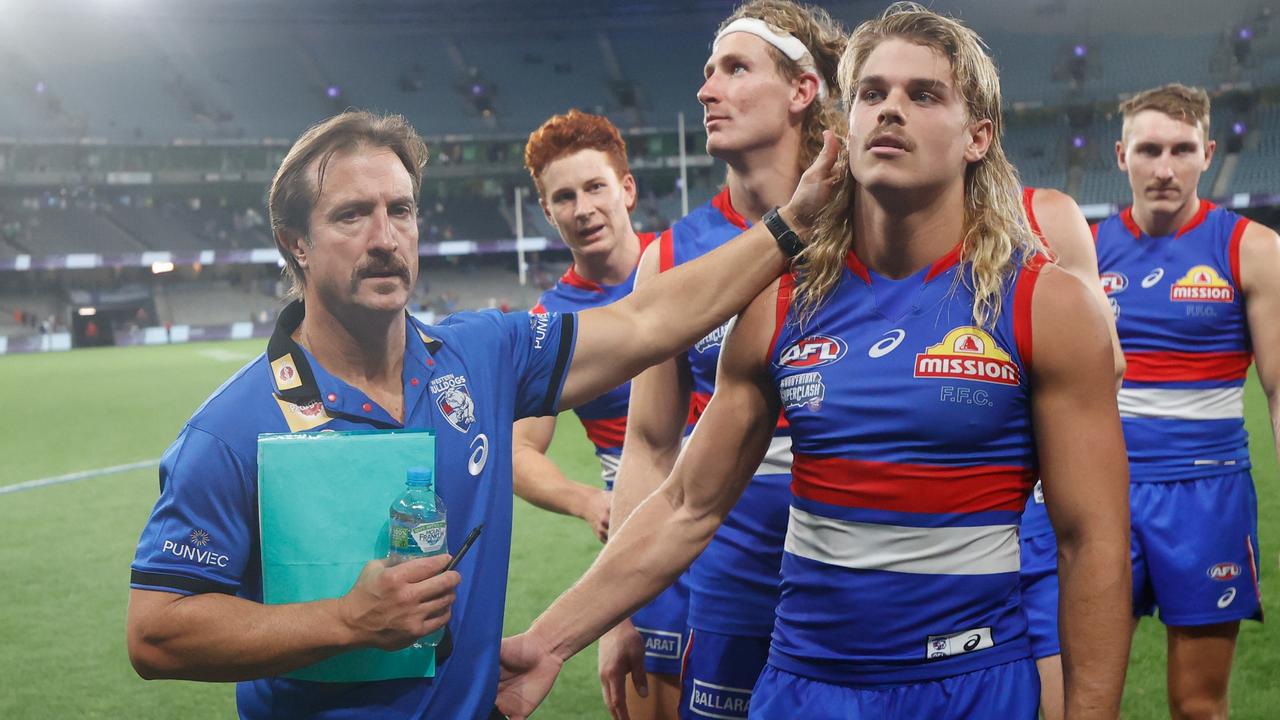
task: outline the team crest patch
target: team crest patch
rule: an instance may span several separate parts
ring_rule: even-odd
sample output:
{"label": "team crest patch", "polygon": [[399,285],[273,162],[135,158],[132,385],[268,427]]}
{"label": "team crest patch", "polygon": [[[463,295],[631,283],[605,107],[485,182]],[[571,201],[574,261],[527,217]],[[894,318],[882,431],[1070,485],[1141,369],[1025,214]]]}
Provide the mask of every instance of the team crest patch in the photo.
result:
{"label": "team crest patch", "polygon": [[1234,301],[1234,288],[1211,267],[1207,265],[1199,265],[1193,267],[1170,287],[1170,301],[1191,302],[1222,302],[1229,303]]}
{"label": "team crest patch", "polygon": [[284,391],[301,386],[302,382],[291,354],[287,354],[271,362],[273,378],[279,391]]}
{"label": "team crest patch", "polygon": [[445,419],[459,432],[467,433],[476,420],[474,402],[466,384],[466,378],[451,374],[431,380],[430,387],[436,404]]}
{"label": "team crest patch", "polygon": [[930,346],[922,353],[916,355],[914,378],[951,378],[1015,386],[1020,383],[1020,368],[1013,362],[1009,353],[1000,348],[992,337],[982,329],[972,326],[962,326],[951,330],[940,343]]}

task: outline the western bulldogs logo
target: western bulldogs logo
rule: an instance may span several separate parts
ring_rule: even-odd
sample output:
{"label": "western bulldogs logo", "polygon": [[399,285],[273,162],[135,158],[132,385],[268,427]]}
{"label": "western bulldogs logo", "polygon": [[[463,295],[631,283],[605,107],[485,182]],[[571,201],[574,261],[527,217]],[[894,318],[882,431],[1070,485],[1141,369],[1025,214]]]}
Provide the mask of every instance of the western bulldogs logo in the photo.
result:
{"label": "western bulldogs logo", "polygon": [[451,374],[431,380],[430,388],[437,406],[448,423],[463,434],[467,433],[476,420],[474,401],[466,385],[466,378]]}
{"label": "western bulldogs logo", "polygon": [[784,367],[807,368],[818,367],[836,362],[845,354],[846,346],[843,340],[837,337],[825,335],[813,335],[800,340],[786,348],[782,353],[779,360],[779,364]]}

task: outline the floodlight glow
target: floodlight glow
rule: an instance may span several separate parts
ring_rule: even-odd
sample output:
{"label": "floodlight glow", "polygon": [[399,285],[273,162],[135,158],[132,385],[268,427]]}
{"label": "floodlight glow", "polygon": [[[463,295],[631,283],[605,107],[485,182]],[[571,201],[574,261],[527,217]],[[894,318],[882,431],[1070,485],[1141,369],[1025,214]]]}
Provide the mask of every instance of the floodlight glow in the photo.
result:
{"label": "floodlight glow", "polygon": [[173,271],[175,267],[173,262],[166,261],[158,261],[152,263],[151,270],[153,274],[160,274]]}
{"label": "floodlight glow", "polygon": [[96,315],[96,308],[92,307],[83,307],[77,311],[79,316],[84,316],[84,317]]}
{"label": "floodlight glow", "polygon": [[1245,41],[1251,40],[1253,36],[1253,32],[1250,26],[1243,26],[1238,30],[1237,35],[1238,39]]}
{"label": "floodlight glow", "polygon": [[1074,46],[1073,51],[1074,56],[1078,58],[1084,58],[1087,54],[1087,46],[1082,44],[1078,44]]}
{"label": "floodlight glow", "polygon": [[1232,124],[1232,131],[1235,135],[1240,136],[1244,135],[1247,130],[1246,124],[1240,121],[1237,121]]}
{"label": "floodlight glow", "polygon": [[42,81],[37,81],[34,87],[35,94],[44,94],[47,89],[46,83]]}
{"label": "floodlight glow", "polygon": [[336,99],[341,96],[341,91],[340,87],[335,85],[330,85],[326,90],[326,95],[330,98]]}
{"label": "floodlight glow", "polygon": [[1080,149],[1084,147],[1086,143],[1085,138],[1082,136],[1078,135],[1073,137],[1072,142],[1073,148]]}

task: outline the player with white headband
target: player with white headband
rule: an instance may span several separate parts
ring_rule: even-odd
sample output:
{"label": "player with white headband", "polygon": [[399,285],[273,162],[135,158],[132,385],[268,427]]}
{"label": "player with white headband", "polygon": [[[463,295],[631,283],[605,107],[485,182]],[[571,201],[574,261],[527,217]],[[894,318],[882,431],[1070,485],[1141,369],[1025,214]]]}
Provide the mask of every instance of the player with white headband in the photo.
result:
{"label": "player with white headband", "polygon": [[[791,197],[803,171],[821,151],[824,128],[843,134],[844,120],[833,99],[837,65],[848,35],[822,10],[783,0],[758,0],[740,6],[719,28],[704,70],[705,81],[697,95],[705,110],[708,153],[729,165],[725,187],[708,203],[692,211],[647,248],[636,284],[714,249]],[[746,718],[751,690],[766,661],[778,598],[779,574],[788,513],[791,460],[789,430],[783,425],[777,428],[769,454],[711,544],[682,578],[689,588],[688,642],[680,675],[679,716],[686,718]],[[698,417],[714,390],[717,361],[727,325],[712,332],[683,355],[644,372],[633,383],[626,439],[612,507],[612,527],[620,527],[633,509],[668,477],[677,456],[690,408]],[[649,688],[648,697],[627,696],[626,675],[632,674],[637,689],[646,685],[640,667],[640,639],[633,625],[644,631],[653,618],[639,614],[601,638],[600,674],[607,705],[614,718],[671,718],[676,711],[663,686]]]}

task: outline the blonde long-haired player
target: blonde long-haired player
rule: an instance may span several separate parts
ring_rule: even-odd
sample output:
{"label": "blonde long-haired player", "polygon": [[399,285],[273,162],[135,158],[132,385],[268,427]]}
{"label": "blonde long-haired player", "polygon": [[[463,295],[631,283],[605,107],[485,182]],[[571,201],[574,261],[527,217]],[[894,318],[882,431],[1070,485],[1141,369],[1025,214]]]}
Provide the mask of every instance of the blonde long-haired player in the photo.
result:
{"label": "blonde long-haired player", "polygon": [[[711,201],[691,211],[652,245],[640,271],[639,284],[712,250],[786,200],[795,189],[802,171],[821,152],[824,129],[842,129],[836,70],[848,36],[825,11],[786,0],[753,0],[738,7],[720,26],[703,69],[704,81],[697,96],[704,109],[708,153],[729,166],[725,185]],[[730,720],[746,717],[751,689],[766,660],[779,590],[779,571],[787,522],[791,461],[788,429],[781,425],[746,491],[700,558],[678,582],[688,587],[688,645],[682,649],[676,700],[654,707],[653,698],[669,689],[650,685],[648,699],[637,698],[626,678],[635,665],[636,627],[650,646],[660,640],[653,631],[662,621],[649,605],[607,636],[600,643],[600,675],[607,704],[614,717],[652,718],[652,709],[690,719],[712,715]],[[716,367],[727,325],[713,331],[677,358],[643,373],[633,384],[626,443],[614,501],[615,527],[667,477],[682,444],[687,418],[700,416],[715,387]]]}
{"label": "blonde long-haired player", "polygon": [[1105,317],[1083,282],[1045,261],[1025,221],[1016,174],[1002,155],[999,78],[978,37],[960,23],[904,2],[858,28],[840,65],[851,123],[838,196],[815,226],[794,227],[795,218],[767,215],[765,224],[785,237],[782,221],[813,241],[796,269],[746,308],[725,344],[715,396],[667,482],[637,509],[586,576],[535,622],[527,633],[504,641],[499,706],[519,718],[545,693],[560,662],[679,572],[705,546],[765,451],[780,409],[790,422],[793,445],[793,494],[782,569],[783,588],[767,666],[754,687],[751,718],[1035,718],[1039,702],[1038,681],[1018,600],[1017,522],[1038,469],[1060,544],[1067,714],[1073,718],[1117,715],[1127,654],[1129,572],[1124,453],[1113,383],[1114,367]]}

